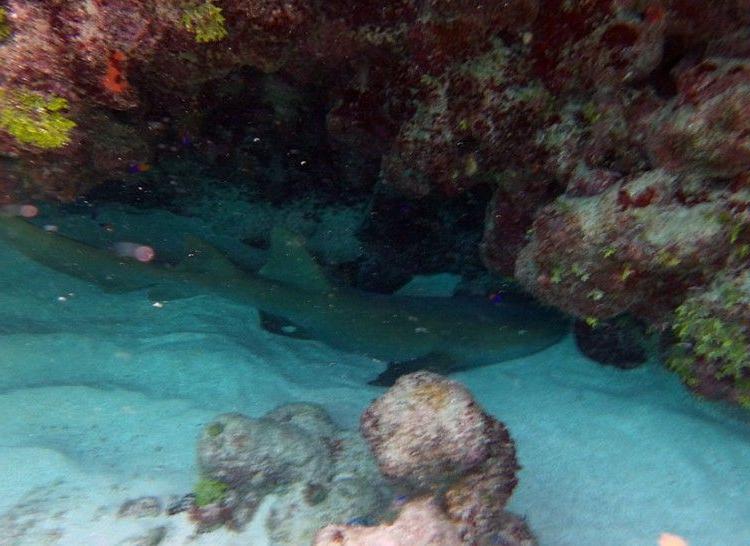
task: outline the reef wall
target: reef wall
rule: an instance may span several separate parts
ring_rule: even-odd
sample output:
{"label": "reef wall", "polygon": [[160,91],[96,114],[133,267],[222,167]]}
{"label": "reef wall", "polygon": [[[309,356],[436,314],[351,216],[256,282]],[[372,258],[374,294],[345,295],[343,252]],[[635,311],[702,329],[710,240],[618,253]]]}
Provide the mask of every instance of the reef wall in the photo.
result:
{"label": "reef wall", "polygon": [[[516,0],[480,3],[458,0],[319,1],[287,0],[5,0],[0,3],[0,199],[7,203],[29,198],[71,200],[109,180],[138,175],[183,149],[239,179],[282,168],[302,193],[309,186],[326,186],[343,195],[380,189],[423,202],[454,204],[471,195],[487,206],[480,254],[488,270],[515,277],[535,296],[593,325],[627,313],[664,332],[669,364],[698,392],[745,403],[750,399],[750,363],[727,353],[727,348],[750,344],[744,273],[750,252],[748,170],[750,166],[750,33],[750,6],[741,0],[708,3],[695,0]],[[295,142],[295,151],[258,166],[259,149],[274,139]],[[444,225],[425,229],[425,239],[435,240],[447,230]],[[268,199],[283,199],[284,190],[268,185]],[[400,205],[386,214],[381,226],[404,213]],[[726,335],[726,345],[705,333],[710,330]]]}

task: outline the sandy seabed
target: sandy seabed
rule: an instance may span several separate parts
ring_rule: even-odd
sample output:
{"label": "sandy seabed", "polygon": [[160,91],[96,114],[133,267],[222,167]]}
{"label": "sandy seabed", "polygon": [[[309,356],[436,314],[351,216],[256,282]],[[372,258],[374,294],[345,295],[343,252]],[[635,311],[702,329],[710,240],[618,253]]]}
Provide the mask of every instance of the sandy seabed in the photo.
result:
{"label": "sandy seabed", "polygon": [[[196,478],[195,443],[200,427],[218,413],[236,411],[256,417],[282,403],[304,401],[322,403],[341,426],[356,427],[359,414],[382,390],[365,385],[385,365],[358,355],[342,353],[317,342],[278,337],[259,329],[254,309],[205,295],[154,306],[142,292],[114,295],[41,266],[0,244],[0,545],[134,545],[162,533],[162,544],[261,545],[268,544],[259,518],[241,533],[222,530],[196,537],[186,515],[122,518],[116,515],[123,501],[144,495],[156,495],[164,501],[189,492]],[[744,546],[750,544],[750,417],[748,413],[697,400],[684,391],[677,378],[654,363],[626,372],[597,365],[582,356],[568,338],[539,354],[452,376],[467,385],[488,411],[507,424],[515,440],[523,470],[509,509],[526,516],[543,546],[655,546],[662,531],[681,535],[693,546]]]}

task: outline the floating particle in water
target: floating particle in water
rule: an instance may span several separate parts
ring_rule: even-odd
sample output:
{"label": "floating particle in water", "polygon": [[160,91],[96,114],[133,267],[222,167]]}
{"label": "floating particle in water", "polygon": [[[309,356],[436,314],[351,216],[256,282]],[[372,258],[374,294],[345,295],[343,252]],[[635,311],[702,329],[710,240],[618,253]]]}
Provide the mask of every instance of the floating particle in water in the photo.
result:
{"label": "floating particle in water", "polygon": [[38,215],[39,210],[36,206],[28,204],[6,204],[1,207],[2,214],[12,216],[18,216],[26,218],[32,218]]}
{"label": "floating particle in water", "polygon": [[149,246],[131,242],[118,242],[113,245],[114,252],[119,256],[133,258],[141,262],[151,262],[155,257],[155,252],[153,248]]}

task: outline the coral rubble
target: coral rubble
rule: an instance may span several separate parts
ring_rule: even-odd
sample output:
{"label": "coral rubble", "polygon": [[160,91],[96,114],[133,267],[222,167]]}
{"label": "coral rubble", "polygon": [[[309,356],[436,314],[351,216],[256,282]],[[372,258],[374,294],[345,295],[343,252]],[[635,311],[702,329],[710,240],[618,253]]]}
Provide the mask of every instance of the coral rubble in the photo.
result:
{"label": "coral rubble", "polygon": [[327,523],[371,519],[381,512],[389,492],[362,440],[355,434],[337,429],[323,409],[311,404],[289,404],[278,408],[256,420],[239,414],[222,414],[203,428],[198,445],[199,478],[189,513],[200,531],[208,531],[220,525],[238,529],[250,521],[265,498],[272,494],[272,504],[264,514],[264,523],[275,544],[295,545],[309,542],[317,529]]}
{"label": "coral rubble", "polygon": [[[523,519],[504,510],[517,481],[515,447],[505,426],[482,410],[463,385],[430,372],[419,372],[400,377],[392,388],[368,407],[359,420],[361,436],[338,429],[320,406],[302,403],[284,405],[255,420],[239,414],[222,414],[202,429],[198,444],[199,479],[193,494],[169,505],[167,512],[172,514],[187,510],[199,532],[209,532],[222,525],[238,530],[256,516],[262,519],[273,545],[294,545],[312,542],[318,546],[341,544],[363,546],[380,544],[466,546],[505,544],[512,546],[535,546],[536,540]],[[120,511],[136,517],[150,509],[150,496],[128,502]]]}

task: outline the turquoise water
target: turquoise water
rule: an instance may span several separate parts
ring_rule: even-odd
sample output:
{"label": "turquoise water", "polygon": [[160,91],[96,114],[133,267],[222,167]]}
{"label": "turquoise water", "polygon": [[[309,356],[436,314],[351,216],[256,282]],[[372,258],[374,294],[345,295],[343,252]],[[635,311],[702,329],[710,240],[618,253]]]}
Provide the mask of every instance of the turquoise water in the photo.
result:
{"label": "turquoise water", "polygon": [[[112,544],[165,527],[161,544],[269,544],[262,520],[268,509],[261,507],[253,523],[236,533],[222,529],[190,539],[194,528],[184,514],[133,519],[116,517],[118,508],[127,499],[149,494],[164,499],[189,493],[196,479],[195,445],[200,428],[221,412],[239,412],[256,417],[285,402],[321,403],[340,427],[355,428],[363,408],[384,391],[365,384],[386,365],[357,354],[339,352],[317,341],[276,336],[260,328],[255,309],[213,296],[197,296],[154,306],[143,291],[111,295],[88,283],[42,267],[3,243],[0,247],[0,344],[0,531],[0,544],[67,544]],[[663,532],[681,535],[693,546],[740,546],[750,543],[750,506],[746,490],[750,479],[750,421],[745,413],[695,399],[656,361],[629,372],[599,365],[580,355],[571,337],[535,355],[453,375],[470,389],[486,410],[509,426],[523,469],[509,509],[525,516],[543,546],[655,546]],[[89,215],[63,216],[49,208],[37,220],[99,245],[109,236],[96,226],[112,221],[146,240],[157,235],[163,252],[177,254],[184,231],[203,232],[217,244],[231,240],[222,229],[202,218],[103,206],[94,221]],[[251,265],[263,259],[255,250],[237,258]],[[338,220],[345,227],[357,211],[344,211]],[[331,253],[348,251],[342,242]]]}

